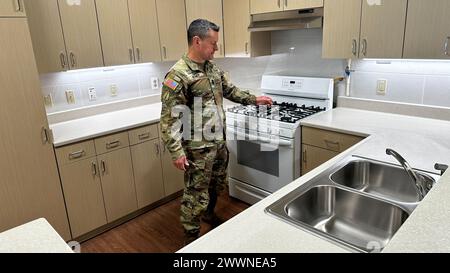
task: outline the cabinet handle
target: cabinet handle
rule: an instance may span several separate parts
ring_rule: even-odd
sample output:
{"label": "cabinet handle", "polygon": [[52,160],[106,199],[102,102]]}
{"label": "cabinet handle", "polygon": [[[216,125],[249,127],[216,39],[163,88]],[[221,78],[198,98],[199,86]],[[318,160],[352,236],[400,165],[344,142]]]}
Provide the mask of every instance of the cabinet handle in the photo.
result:
{"label": "cabinet handle", "polygon": [[142,134],[138,135],[139,140],[144,140],[150,138],[150,133],[144,133],[146,134]]}
{"label": "cabinet handle", "polygon": [[288,7],[288,0],[284,0],[285,7]]}
{"label": "cabinet handle", "polygon": [[167,50],[165,46],[163,46],[163,53],[164,59],[167,59]]}
{"label": "cabinet handle", "polygon": [[96,176],[97,174],[97,166],[96,162],[92,162],[92,172],[93,176]]}
{"label": "cabinet handle", "polygon": [[80,158],[85,155],[85,151],[83,150],[79,150],[81,151],[70,153],[69,155],[69,159],[71,160]]}
{"label": "cabinet handle", "polygon": [[65,70],[66,68],[67,63],[66,62],[66,57],[64,53],[62,51],[60,54],[60,59],[62,68]]}
{"label": "cabinet handle", "polygon": [[102,174],[105,174],[106,172],[106,165],[105,161],[102,160],[101,163],[101,168]]}
{"label": "cabinet handle", "polygon": [[22,7],[21,0],[16,0],[14,1],[15,3],[15,11],[18,12],[22,12]]}
{"label": "cabinet handle", "polygon": [[325,138],[324,142],[328,145],[326,146],[330,147],[330,145],[338,146],[339,148],[340,144],[340,143],[336,141],[326,140]]}
{"label": "cabinet handle", "polygon": [[133,49],[129,48],[129,53],[130,63],[134,63],[133,57],[134,53],[133,54]]}
{"label": "cabinet handle", "polygon": [[160,148],[158,143],[153,144],[155,145],[156,154],[159,156],[160,154]]}
{"label": "cabinet handle", "polygon": [[306,165],[307,161],[307,152],[305,149],[303,152],[303,161]]}
{"label": "cabinet handle", "polygon": [[352,42],[352,54],[355,56],[357,56],[357,43],[356,39],[353,39]]}
{"label": "cabinet handle", "polygon": [[50,141],[48,131],[46,127],[42,127],[41,132],[42,142],[43,144],[47,144],[48,143],[49,145]]}
{"label": "cabinet handle", "polygon": [[363,55],[364,56],[366,57],[367,53],[367,50],[368,44],[366,39],[364,39],[363,38],[361,51]]}
{"label": "cabinet handle", "polygon": [[76,66],[76,57],[74,53],[72,52],[71,51],[70,56],[71,64],[72,68],[75,68]]}
{"label": "cabinet handle", "polygon": [[245,44],[245,54],[248,55],[249,54],[248,47],[249,43],[247,41]]}
{"label": "cabinet handle", "polygon": [[280,9],[281,5],[281,0],[278,0],[278,6]]}
{"label": "cabinet handle", "polygon": [[116,141],[106,143],[106,148],[109,149],[115,148],[119,146],[120,146],[120,140],[116,140]]}
{"label": "cabinet handle", "polygon": [[136,53],[138,62],[142,61],[141,60],[141,53],[140,48],[136,48]]}
{"label": "cabinet handle", "polygon": [[444,47],[444,54],[448,56],[449,56],[449,44],[450,36],[446,38],[446,41]]}

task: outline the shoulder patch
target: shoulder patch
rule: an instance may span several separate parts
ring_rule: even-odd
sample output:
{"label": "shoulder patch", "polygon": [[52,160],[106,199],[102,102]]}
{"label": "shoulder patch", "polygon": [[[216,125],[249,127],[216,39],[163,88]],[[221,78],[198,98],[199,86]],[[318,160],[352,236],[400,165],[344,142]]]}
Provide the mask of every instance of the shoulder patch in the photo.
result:
{"label": "shoulder patch", "polygon": [[169,78],[168,78],[164,81],[164,85],[173,90],[174,92],[176,89],[179,85],[179,83]]}

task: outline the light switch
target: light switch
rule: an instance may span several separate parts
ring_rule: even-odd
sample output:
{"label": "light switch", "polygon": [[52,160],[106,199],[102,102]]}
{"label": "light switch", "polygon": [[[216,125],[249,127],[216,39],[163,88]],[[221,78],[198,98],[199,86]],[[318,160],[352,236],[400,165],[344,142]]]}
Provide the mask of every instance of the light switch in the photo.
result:
{"label": "light switch", "polygon": [[118,88],[116,84],[112,84],[110,87],[110,96],[112,97],[116,97],[117,95]]}
{"label": "light switch", "polygon": [[377,94],[380,95],[386,95],[387,87],[387,80],[381,79],[377,81]]}
{"label": "light switch", "polygon": [[70,90],[66,90],[66,99],[68,104],[75,104],[76,100],[75,102],[75,98],[74,91],[69,89]]}
{"label": "light switch", "polygon": [[159,89],[159,79],[156,77],[151,77],[151,86],[153,90],[155,90]]}

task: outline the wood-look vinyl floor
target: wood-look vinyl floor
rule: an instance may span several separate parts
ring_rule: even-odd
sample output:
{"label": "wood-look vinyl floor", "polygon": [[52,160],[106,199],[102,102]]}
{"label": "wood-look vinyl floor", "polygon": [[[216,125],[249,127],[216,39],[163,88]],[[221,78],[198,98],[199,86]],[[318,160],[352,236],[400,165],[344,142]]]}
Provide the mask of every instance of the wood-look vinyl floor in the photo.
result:
{"label": "wood-look vinyl floor", "polygon": [[[183,229],[180,223],[179,217],[180,205],[180,197],[134,219],[81,244],[81,253],[170,253],[175,252],[183,247]],[[227,220],[233,217],[250,206],[225,194],[222,194],[219,198],[216,209],[216,213],[223,219]],[[208,224],[202,223],[201,235],[203,235],[212,229]]]}

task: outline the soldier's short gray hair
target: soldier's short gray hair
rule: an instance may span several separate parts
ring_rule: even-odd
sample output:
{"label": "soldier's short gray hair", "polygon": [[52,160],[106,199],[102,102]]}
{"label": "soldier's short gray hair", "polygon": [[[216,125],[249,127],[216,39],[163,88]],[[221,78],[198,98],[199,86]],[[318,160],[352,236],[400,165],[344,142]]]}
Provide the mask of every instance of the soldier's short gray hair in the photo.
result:
{"label": "soldier's short gray hair", "polygon": [[218,26],[214,23],[204,19],[197,19],[190,24],[188,31],[188,44],[192,46],[193,38],[196,36],[201,37],[199,38],[204,39],[208,37],[208,31],[211,30],[218,32],[220,31],[220,27]]}

